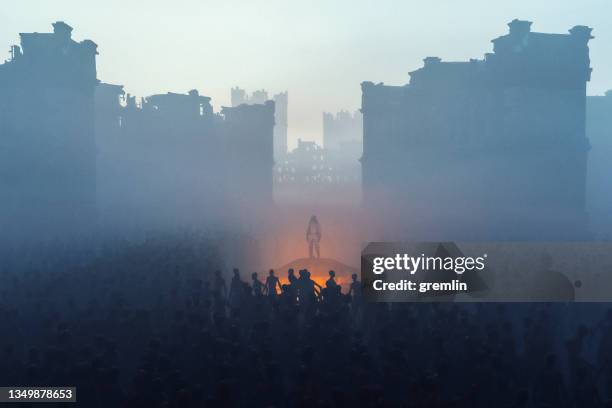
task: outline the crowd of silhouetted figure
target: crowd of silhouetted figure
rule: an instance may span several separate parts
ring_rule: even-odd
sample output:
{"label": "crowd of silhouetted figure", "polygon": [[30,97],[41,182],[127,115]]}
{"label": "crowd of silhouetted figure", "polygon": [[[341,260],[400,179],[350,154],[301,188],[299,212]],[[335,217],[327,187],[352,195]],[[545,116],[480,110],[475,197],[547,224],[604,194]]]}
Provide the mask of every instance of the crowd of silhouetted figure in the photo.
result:
{"label": "crowd of silhouetted figure", "polygon": [[369,303],[362,300],[361,285],[356,275],[348,286],[340,287],[332,270],[323,286],[315,282],[308,271],[270,271],[260,274],[235,270],[226,278],[215,255],[189,243],[144,242],[68,259],[55,250],[49,255],[10,254],[0,268],[0,386],[76,386],[79,407],[336,407],[355,406],[378,407],[612,407],[612,310],[601,304],[503,304]]}

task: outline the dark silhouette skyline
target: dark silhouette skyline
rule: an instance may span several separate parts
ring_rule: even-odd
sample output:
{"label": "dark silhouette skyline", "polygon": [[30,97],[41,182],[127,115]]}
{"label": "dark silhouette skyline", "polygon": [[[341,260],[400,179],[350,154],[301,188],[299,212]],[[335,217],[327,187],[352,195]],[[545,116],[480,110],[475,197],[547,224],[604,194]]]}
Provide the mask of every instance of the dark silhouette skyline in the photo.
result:
{"label": "dark silhouette skyline", "polygon": [[588,43],[593,29],[585,26],[574,26],[565,34],[550,34],[531,31],[532,22],[516,19],[509,23],[509,33],[492,40],[494,50],[482,59],[458,62],[446,62],[437,57],[425,57],[423,67],[411,72],[409,85],[389,86],[367,82],[362,83],[362,105],[364,128],[362,167],[365,205],[375,213],[390,206],[413,216],[398,217],[407,232],[432,239],[503,239],[507,240],[542,239],[578,240],[587,238],[586,185],[589,144],[585,133],[586,85],[591,75]]}
{"label": "dark silhouette skyline", "polygon": [[10,12],[0,30],[0,44],[15,44],[18,32],[46,32],[50,22],[62,19],[74,26],[76,38],[92,38],[101,47],[98,69],[104,82],[124,84],[128,93],[143,96],[171,91],[180,92],[195,88],[212,98],[217,106],[230,106],[229,89],[237,85],[247,89],[290,90],[292,108],[290,112],[290,148],[296,147],[297,137],[322,143],[319,119],[322,111],[355,110],[359,108],[360,91],[358,84],[365,80],[398,84],[406,82],[408,70],[419,66],[423,57],[434,54],[448,60],[464,60],[481,55],[489,40],[499,35],[500,27],[515,17],[534,21],[541,32],[561,32],[578,23],[597,28],[597,40],[591,43],[594,73],[588,89],[590,94],[602,94],[612,87],[612,57],[608,50],[608,40],[612,38],[612,29],[606,18],[612,9],[607,0],[541,0],[535,5],[529,0],[502,1],[472,0],[466,3],[417,3],[386,0],[376,3],[339,0],[331,4],[321,0],[288,4],[278,0],[225,3],[212,1],[182,0],[179,5],[152,0],[145,7],[138,4],[125,5],[118,0],[85,5],[75,0],[57,0],[52,4],[31,0],[10,3]]}
{"label": "dark silhouette skyline", "polygon": [[0,65],[0,203],[0,229],[3,237],[37,236],[43,240],[60,231],[70,234],[90,233],[95,224],[96,202],[96,151],[94,121],[95,110],[94,96],[97,85],[96,65],[97,45],[91,40],[76,41],[71,37],[72,27],[59,21],[53,24],[53,33],[20,33],[21,45],[12,47],[11,60]]}
{"label": "dark silhouette skyline", "polygon": [[[89,234],[98,227],[111,231],[115,228],[136,229],[241,225],[245,218],[262,224],[271,219],[274,205],[274,174],[304,177],[305,183],[354,183],[362,167],[365,207],[389,204],[409,214],[396,224],[390,212],[383,219],[418,234],[448,234],[463,230],[484,238],[589,237],[588,196],[603,209],[608,199],[594,191],[586,192],[587,176],[595,178],[606,172],[604,164],[587,174],[588,140],[586,136],[586,86],[591,74],[588,44],[591,28],[576,25],[566,34],[547,34],[530,31],[531,22],[515,20],[510,23],[510,33],[493,40],[494,50],[481,60],[448,63],[436,57],[425,58],[423,67],[412,72],[410,84],[401,87],[363,82],[364,156],[358,157],[360,114],[323,115],[324,134],[329,146],[316,155],[320,162],[299,159],[300,147],[286,156],[288,95],[284,91],[272,97],[283,106],[281,114],[263,89],[249,95],[241,88],[232,88],[232,105],[215,112],[210,98],[195,91],[151,95],[139,99],[124,93],[123,86],[103,83],[96,73],[97,46],[92,40],[74,41],[70,25],[56,21],[53,33],[21,33],[22,45],[13,47],[11,60],[0,66],[4,154],[3,167],[3,222],[8,236],[51,237],[55,234]],[[300,187],[293,192],[298,200],[322,194]],[[378,191],[395,192],[382,200],[375,198]],[[294,172],[305,165],[310,167],[301,175]],[[301,147],[310,158],[308,141]],[[359,206],[360,198],[349,199]]]}

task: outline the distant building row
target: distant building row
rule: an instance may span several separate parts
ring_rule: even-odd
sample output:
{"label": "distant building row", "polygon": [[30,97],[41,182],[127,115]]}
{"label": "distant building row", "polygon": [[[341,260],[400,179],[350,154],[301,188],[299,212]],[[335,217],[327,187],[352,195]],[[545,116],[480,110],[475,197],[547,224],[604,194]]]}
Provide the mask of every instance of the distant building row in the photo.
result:
{"label": "distant building row", "polygon": [[275,180],[277,188],[283,188],[283,185],[291,184],[304,186],[322,184],[333,184],[337,185],[350,184],[360,184],[359,162],[357,157],[345,156],[346,152],[326,149],[315,142],[298,139],[297,147],[285,155],[281,160],[276,162],[275,171]]}
{"label": "distant building row", "polygon": [[269,101],[262,105],[222,108],[221,113],[214,113],[208,97],[202,96],[195,90],[185,94],[171,93],[147,97],[138,105],[133,97],[124,97],[122,86],[99,84],[96,72],[97,45],[89,40],[78,42],[72,39],[72,27],[62,22],[55,22],[52,33],[21,33],[21,46],[12,47],[12,58],[0,66],[0,227],[4,237],[49,237],[91,233],[95,224],[124,220],[128,222],[148,216],[164,224],[187,218],[214,218],[228,209],[230,203],[234,206],[270,205],[272,201],[274,102]]}
{"label": "distant building row", "polygon": [[144,98],[138,104],[134,96],[124,95],[123,86],[99,84],[96,94],[96,141],[98,148],[98,201],[102,219],[112,219],[114,215],[130,207],[144,226],[190,225],[197,221],[209,225],[223,216],[241,214],[247,206],[253,211],[272,205],[274,101],[267,101],[263,104],[223,107],[220,113],[214,113],[208,97],[200,95],[196,89],[185,94],[171,93],[154,95]]}
{"label": "distant building row", "polygon": [[359,159],[362,153],[362,145],[363,121],[361,112],[357,111],[353,113],[346,111],[341,111],[335,114],[326,112],[323,113],[323,144],[326,150],[345,153],[353,158]]}
{"label": "distant building row", "polygon": [[415,237],[467,239],[577,239],[585,237],[588,226],[586,207],[586,175],[589,144],[585,134],[586,84],[591,74],[588,43],[591,38],[591,28],[576,25],[566,35],[531,32],[531,22],[515,20],[509,23],[509,33],[493,40],[493,52],[486,54],[484,59],[461,62],[445,62],[436,57],[425,58],[423,67],[410,73],[410,83],[403,86],[390,86],[368,82],[362,83],[363,141],[362,175],[365,203],[375,212],[387,207],[401,208],[403,227]]}

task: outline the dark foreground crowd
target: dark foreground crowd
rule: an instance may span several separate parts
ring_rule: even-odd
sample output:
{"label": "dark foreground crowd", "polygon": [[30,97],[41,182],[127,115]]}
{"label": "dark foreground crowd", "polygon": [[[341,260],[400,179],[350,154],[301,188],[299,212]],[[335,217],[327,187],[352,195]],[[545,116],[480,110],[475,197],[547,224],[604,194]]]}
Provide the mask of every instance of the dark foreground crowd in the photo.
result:
{"label": "dark foreground crowd", "polygon": [[602,304],[451,304],[417,303],[371,304],[362,302],[360,284],[355,275],[349,288],[337,286],[333,273],[321,287],[304,271],[235,271],[224,276],[218,257],[195,242],[150,242],[127,244],[77,257],[61,256],[60,251],[6,254],[0,270],[0,386],[77,386],[77,406],[90,407],[352,407],[612,407],[612,312]]}

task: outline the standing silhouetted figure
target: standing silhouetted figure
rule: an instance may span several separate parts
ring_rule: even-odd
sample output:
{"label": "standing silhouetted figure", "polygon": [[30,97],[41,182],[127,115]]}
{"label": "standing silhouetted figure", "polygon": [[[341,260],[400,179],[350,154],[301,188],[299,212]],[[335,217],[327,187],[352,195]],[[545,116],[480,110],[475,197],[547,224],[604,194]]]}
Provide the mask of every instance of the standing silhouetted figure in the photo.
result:
{"label": "standing silhouetted figure", "polygon": [[331,270],[330,270],[328,274],[329,274],[329,278],[326,282],[326,287],[331,288],[329,287],[333,288],[338,286],[337,282],[335,280],[335,271]]}
{"label": "standing silhouetted figure", "polygon": [[316,217],[317,216],[312,215],[310,219],[307,230],[306,234],[306,238],[308,243],[309,249],[309,258],[315,258],[315,252],[316,254],[316,258],[320,258],[320,245],[319,245],[322,235],[321,231],[321,227]]}
{"label": "standing silhouetted figure", "polygon": [[299,271],[298,286],[299,287],[298,294],[300,300],[300,304],[306,305],[307,307],[315,303],[318,296],[320,296],[320,291],[322,287],[309,277],[311,276],[309,271],[305,269]]}
{"label": "standing silhouetted figure", "polygon": [[223,299],[225,299],[227,295],[227,287],[224,279],[222,275],[220,270],[216,270],[215,273],[214,277],[213,290],[217,295]]}
{"label": "standing silhouetted figure", "polygon": [[288,280],[290,285],[297,285],[298,279],[295,275],[294,271],[295,270],[291,268],[289,269],[288,270]]}
{"label": "standing silhouetted figure", "polygon": [[274,275],[274,271],[275,270],[271,269],[269,271],[269,275],[266,280],[265,289],[267,295],[271,297],[275,297],[277,293],[276,289],[277,287],[282,290],[281,284],[280,283],[279,278]]}
{"label": "standing silhouetted figure", "polygon": [[236,309],[240,306],[241,296],[244,289],[244,284],[240,277],[239,269],[235,268],[233,271],[233,275],[232,280],[230,286],[228,298],[229,304],[232,309]]}
{"label": "standing silhouetted figure", "polygon": [[356,273],[353,273],[351,276],[352,279],[348,293],[348,295],[351,300],[351,311],[354,318],[358,318],[360,314],[361,309],[362,305],[362,283],[356,278],[358,277]]}
{"label": "standing silhouetted figure", "polygon": [[290,268],[288,271],[288,275],[287,277],[289,284],[285,285],[282,285],[283,290],[283,294],[285,294],[293,300],[294,304],[297,299],[298,294],[299,282],[298,278],[295,275],[294,269]]}
{"label": "standing silhouetted figure", "polygon": [[257,272],[253,272],[251,276],[252,278],[252,290],[253,296],[257,297],[261,297],[263,295],[264,287],[263,283],[258,279],[258,275]]}
{"label": "standing silhouetted figure", "polygon": [[356,304],[360,303],[362,294],[362,289],[361,282],[357,279],[357,275],[358,274],[354,273],[351,275],[352,281],[349,290],[348,295],[351,296],[352,294],[352,300],[354,304]]}
{"label": "standing silhouetted figure", "polygon": [[351,286],[349,289],[349,295],[353,295],[353,299],[360,298],[361,298],[361,284],[362,283],[357,280],[357,274],[355,273],[351,275],[352,283],[351,281]]}

